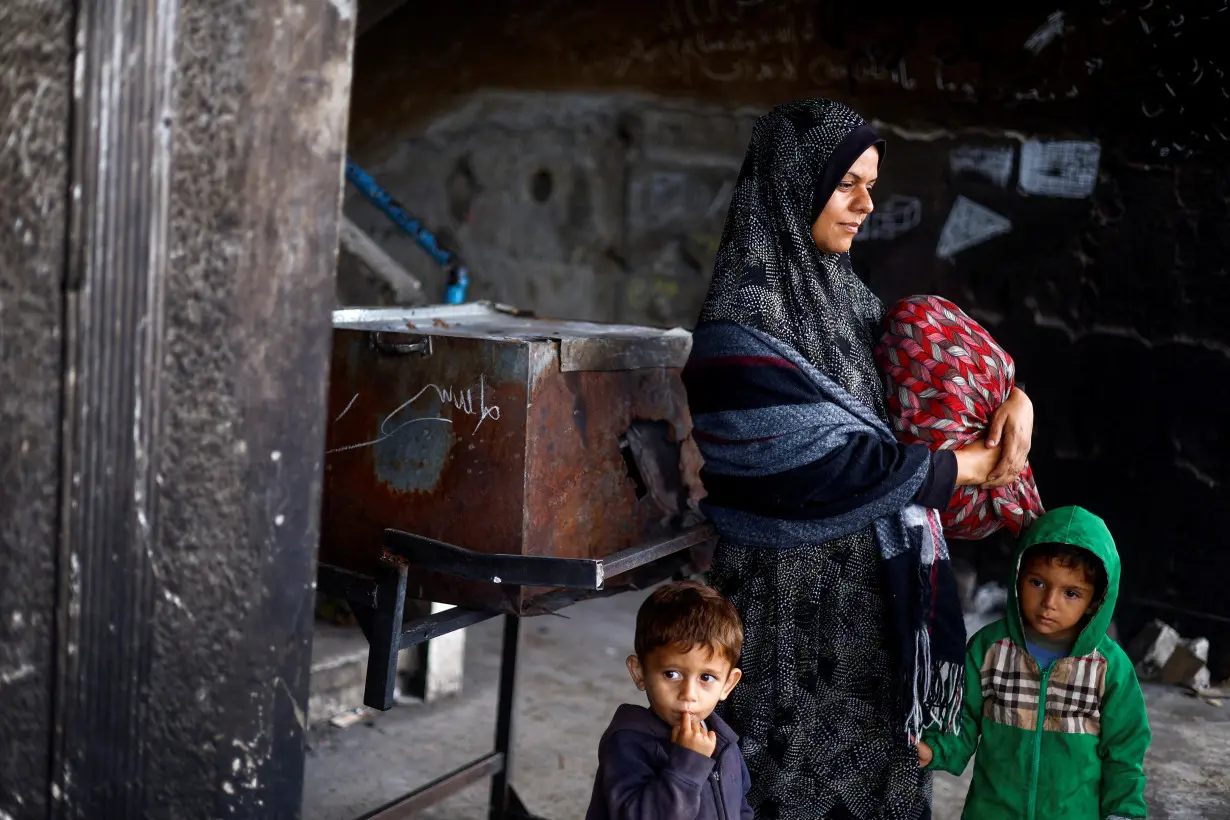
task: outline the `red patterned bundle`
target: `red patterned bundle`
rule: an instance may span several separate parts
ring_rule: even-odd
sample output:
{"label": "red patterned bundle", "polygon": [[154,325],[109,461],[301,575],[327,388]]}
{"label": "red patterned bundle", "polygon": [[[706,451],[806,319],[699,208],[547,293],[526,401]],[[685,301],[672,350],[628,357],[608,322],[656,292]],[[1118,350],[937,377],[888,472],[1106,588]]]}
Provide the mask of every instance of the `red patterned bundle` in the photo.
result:
{"label": "red patterned bundle", "polygon": [[[900,441],[924,443],[934,450],[957,449],[984,434],[996,409],[1005,401],[1014,387],[1015,363],[982,326],[950,302],[935,296],[913,296],[894,305],[886,313],[883,335],[874,353],[885,380],[889,416]],[[1005,487],[987,490],[976,487],[958,487],[942,519],[945,533],[949,538],[978,539],[1006,526],[1015,536],[1044,512],[1029,464],[1015,482]]]}

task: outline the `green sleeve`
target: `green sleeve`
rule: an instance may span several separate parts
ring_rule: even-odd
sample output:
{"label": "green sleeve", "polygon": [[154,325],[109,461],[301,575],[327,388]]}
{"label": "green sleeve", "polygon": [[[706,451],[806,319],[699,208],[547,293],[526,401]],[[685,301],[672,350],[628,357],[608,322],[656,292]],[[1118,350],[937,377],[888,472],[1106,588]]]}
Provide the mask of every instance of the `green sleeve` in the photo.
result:
{"label": "green sleeve", "polygon": [[1115,646],[1108,663],[1107,683],[1101,709],[1102,717],[1099,753],[1101,760],[1101,779],[1100,800],[1102,817],[1144,818],[1147,814],[1144,792],[1146,779],[1143,770],[1143,761],[1151,739],[1143,693],[1129,660],[1119,647]]}
{"label": "green sleeve", "polygon": [[933,759],[927,768],[943,770],[960,776],[977,748],[980,734],[982,706],[981,664],[987,642],[976,637],[967,649],[965,657],[965,681],[959,733],[941,732],[934,729],[925,730],[923,738],[932,751]]}

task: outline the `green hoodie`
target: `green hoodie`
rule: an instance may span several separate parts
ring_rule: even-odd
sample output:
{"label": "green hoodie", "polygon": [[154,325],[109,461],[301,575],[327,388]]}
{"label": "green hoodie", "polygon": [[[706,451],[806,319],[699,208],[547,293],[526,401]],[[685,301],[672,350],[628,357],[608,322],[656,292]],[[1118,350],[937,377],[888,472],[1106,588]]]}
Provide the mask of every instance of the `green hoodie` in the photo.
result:
{"label": "green hoodie", "polygon": [[[982,629],[971,641],[966,654],[966,685],[960,734],[926,733],[924,739],[935,755],[930,766],[960,775],[976,750],[975,770],[962,817],[971,820],[1019,820],[1145,818],[1143,759],[1151,739],[1143,696],[1132,666],[1123,650],[1106,634],[1119,591],[1120,562],[1112,537],[1103,520],[1079,507],[1066,507],[1045,514],[1022,536],[1016,551],[1006,617]],[[1042,543],[1063,543],[1088,549],[1103,562],[1108,583],[1103,602],[1078,637],[1068,657],[1056,660],[1044,673],[1026,649],[1016,581],[1026,549]],[[1044,721],[1038,723],[1039,701],[1046,703]]]}

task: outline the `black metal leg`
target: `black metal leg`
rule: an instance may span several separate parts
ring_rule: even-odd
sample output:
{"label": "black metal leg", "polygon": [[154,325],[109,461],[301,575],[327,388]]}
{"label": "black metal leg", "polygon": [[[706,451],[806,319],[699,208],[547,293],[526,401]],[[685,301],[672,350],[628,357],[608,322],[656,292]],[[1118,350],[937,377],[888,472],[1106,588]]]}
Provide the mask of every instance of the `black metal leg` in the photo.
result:
{"label": "black metal leg", "polygon": [[542,820],[544,819],[530,812],[521,800],[514,787],[510,784],[507,791],[508,797],[508,806],[505,816],[505,820]]}
{"label": "black metal leg", "polygon": [[379,580],[377,607],[370,620],[370,628],[364,630],[367,634],[370,647],[364,697],[364,705],[381,710],[388,710],[394,705],[398,662],[403,624],[407,578],[405,566],[397,565],[391,567]]}
{"label": "black metal leg", "polygon": [[[348,600],[370,645],[364,704],[384,711],[395,703],[399,650],[419,646],[431,639],[497,616],[499,612],[457,608],[419,618],[405,626],[407,567],[390,565],[379,580],[322,564],[317,582],[322,591]],[[597,561],[482,554],[404,534],[394,539],[390,549],[406,542],[415,549],[428,549],[445,558],[449,571],[462,577],[487,577],[483,574],[510,575],[510,570],[544,572],[541,579],[536,575],[516,579],[529,586],[558,586],[542,578],[570,581],[569,586],[585,588],[582,596],[575,589],[546,594],[535,599],[534,614],[552,612],[583,599],[619,592],[615,589],[604,589],[606,577],[626,573],[714,537],[707,525],[673,539],[626,550]],[[520,619],[518,615],[505,614],[494,751],[363,816],[371,820],[399,820],[429,806],[484,777],[492,777],[489,807],[489,820],[543,820],[526,809],[511,783],[517,665]],[[579,569],[584,571],[584,584],[577,580]]]}
{"label": "black metal leg", "polygon": [[490,820],[506,820],[510,812],[510,778],[513,758],[512,749],[514,730],[516,675],[520,620],[517,615],[507,614],[505,620],[501,660],[495,744],[495,751],[503,755],[504,763],[502,770],[493,777],[490,801]]}

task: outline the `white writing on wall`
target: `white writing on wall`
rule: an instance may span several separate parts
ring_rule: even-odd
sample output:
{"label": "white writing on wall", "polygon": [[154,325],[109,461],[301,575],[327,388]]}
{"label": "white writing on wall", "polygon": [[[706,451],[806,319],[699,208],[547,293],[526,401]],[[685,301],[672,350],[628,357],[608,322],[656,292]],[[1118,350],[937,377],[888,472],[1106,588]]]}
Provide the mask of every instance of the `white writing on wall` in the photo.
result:
{"label": "white writing on wall", "polygon": [[893,195],[883,203],[878,205],[854,237],[856,241],[873,240],[893,240],[918,226],[921,222],[922,204],[920,198],[897,195]]}
{"label": "white writing on wall", "polygon": [[972,172],[985,178],[1002,188],[1007,188],[1011,177],[1015,152],[1013,146],[959,146],[950,152],[950,166],[954,175],[966,172]]}
{"label": "white writing on wall", "polygon": [[1096,185],[1100,156],[1100,144],[1088,141],[1047,141],[1030,140],[1022,143],[1018,187],[1023,194],[1067,198],[1086,198],[1092,194]]}
{"label": "white writing on wall", "polygon": [[[616,78],[623,78],[637,66],[656,66],[670,71],[687,84],[700,77],[719,83],[794,81],[804,77],[822,85],[836,82],[883,83],[913,91],[919,84],[908,72],[904,56],[888,56],[865,50],[849,60],[818,53],[807,59],[818,36],[813,12],[806,1],[778,5],[771,13],[772,21],[760,14],[753,20],[746,11],[761,1],[736,0],[722,9],[712,0],[703,3],[673,0],[667,4],[666,36],[633,40],[628,51],[616,59],[611,67]],[[727,31],[735,23],[733,34]]]}
{"label": "white writing on wall", "polygon": [[954,203],[941,232],[936,253],[941,259],[950,260],[958,253],[1000,235],[1008,233],[1011,229],[1011,221],[1006,217],[959,194]]}

